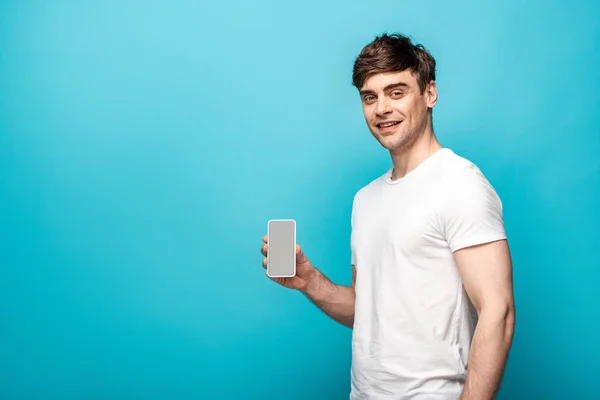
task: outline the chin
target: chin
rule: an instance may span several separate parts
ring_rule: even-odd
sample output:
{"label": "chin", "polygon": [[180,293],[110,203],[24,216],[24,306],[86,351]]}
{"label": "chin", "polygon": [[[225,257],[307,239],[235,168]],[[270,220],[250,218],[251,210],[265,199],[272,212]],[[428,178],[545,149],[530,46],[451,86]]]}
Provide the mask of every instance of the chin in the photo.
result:
{"label": "chin", "polygon": [[405,142],[403,141],[382,141],[381,143],[383,147],[387,150],[391,151],[396,150],[405,146]]}
{"label": "chin", "polygon": [[413,142],[410,137],[396,133],[392,135],[379,136],[377,137],[379,142],[386,150],[393,151],[406,148]]}
{"label": "chin", "polygon": [[385,147],[395,147],[397,146],[406,140],[406,136],[401,132],[386,133],[382,134],[377,131],[376,136],[379,142]]}

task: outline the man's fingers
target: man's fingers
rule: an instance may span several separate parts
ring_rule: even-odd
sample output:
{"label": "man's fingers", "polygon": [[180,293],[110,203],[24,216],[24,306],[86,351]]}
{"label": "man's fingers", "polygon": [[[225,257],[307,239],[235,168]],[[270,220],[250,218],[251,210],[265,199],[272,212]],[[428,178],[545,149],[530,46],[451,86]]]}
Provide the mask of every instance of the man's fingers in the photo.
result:
{"label": "man's fingers", "polygon": [[267,268],[267,258],[263,258],[262,264],[265,269]]}
{"label": "man's fingers", "polygon": [[266,244],[264,244],[261,248],[261,254],[265,256],[267,256],[268,249],[268,245]]}
{"label": "man's fingers", "polygon": [[306,262],[307,260],[307,259],[301,248],[299,244],[297,244],[296,247],[296,256],[297,262]]}
{"label": "man's fingers", "polygon": [[264,243],[268,243],[268,236],[266,235],[264,235],[262,239]]}

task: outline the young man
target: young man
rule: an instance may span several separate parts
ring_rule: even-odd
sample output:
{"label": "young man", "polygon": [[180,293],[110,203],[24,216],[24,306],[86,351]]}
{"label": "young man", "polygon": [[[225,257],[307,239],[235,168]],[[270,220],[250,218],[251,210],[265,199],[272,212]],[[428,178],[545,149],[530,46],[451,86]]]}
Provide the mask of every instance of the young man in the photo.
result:
{"label": "young man", "polygon": [[[335,285],[315,267],[297,245],[297,277],[275,280],[285,287],[299,290],[334,320],[353,329],[352,344],[351,399],[485,400],[494,398],[500,385],[512,341],[515,321],[512,281],[512,263],[504,227],[501,202],[494,189],[482,173],[474,164],[440,145],[432,129],[432,110],[436,103],[435,60],[421,45],[415,45],[406,37],[399,35],[382,35],[364,48],[354,63],[353,83],[359,91],[366,123],[373,137],[390,152],[393,167],[358,191],[353,200],[351,245],[352,281],[350,286]],[[266,235],[261,249],[265,268],[268,254],[268,245]]]}

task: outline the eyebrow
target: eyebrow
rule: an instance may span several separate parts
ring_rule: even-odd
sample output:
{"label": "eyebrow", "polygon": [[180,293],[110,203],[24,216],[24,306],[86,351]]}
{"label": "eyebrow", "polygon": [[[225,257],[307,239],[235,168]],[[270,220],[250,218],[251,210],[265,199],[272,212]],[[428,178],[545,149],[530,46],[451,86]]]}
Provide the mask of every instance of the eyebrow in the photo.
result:
{"label": "eyebrow", "polygon": [[[408,84],[407,84],[403,82],[396,82],[398,83],[393,83],[388,85],[384,87],[384,91],[388,91],[388,90],[397,88],[402,87],[408,87]],[[361,90],[360,93],[362,95],[374,93],[374,91],[370,90]]]}

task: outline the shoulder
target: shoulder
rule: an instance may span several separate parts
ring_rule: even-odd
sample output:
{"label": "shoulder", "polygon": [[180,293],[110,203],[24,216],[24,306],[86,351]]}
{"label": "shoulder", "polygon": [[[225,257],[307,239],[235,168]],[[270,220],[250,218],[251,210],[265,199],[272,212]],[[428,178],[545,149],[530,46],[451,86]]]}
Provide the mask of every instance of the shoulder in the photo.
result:
{"label": "shoulder", "polygon": [[502,202],[495,188],[477,165],[466,158],[450,152],[440,164],[437,198],[439,218],[445,223],[449,221],[476,220],[501,219],[503,212]]}
{"label": "shoulder", "polygon": [[354,194],[353,203],[356,206],[358,203],[367,199],[373,199],[374,195],[376,197],[380,195],[385,184],[385,176],[389,173],[390,169],[389,168],[386,172],[373,179],[369,182],[363,186]]}
{"label": "shoulder", "polygon": [[462,156],[450,151],[440,165],[440,186],[443,192],[441,198],[452,199],[458,199],[463,201],[476,200],[482,196],[490,195],[497,196],[496,190],[482,171],[474,162]]}
{"label": "shoulder", "polygon": [[448,242],[452,251],[469,246],[506,238],[504,226],[502,202],[495,189],[478,166],[464,157],[453,155],[445,160],[446,164],[440,174],[441,178],[440,185],[442,192],[439,197],[438,220],[440,230]]}

